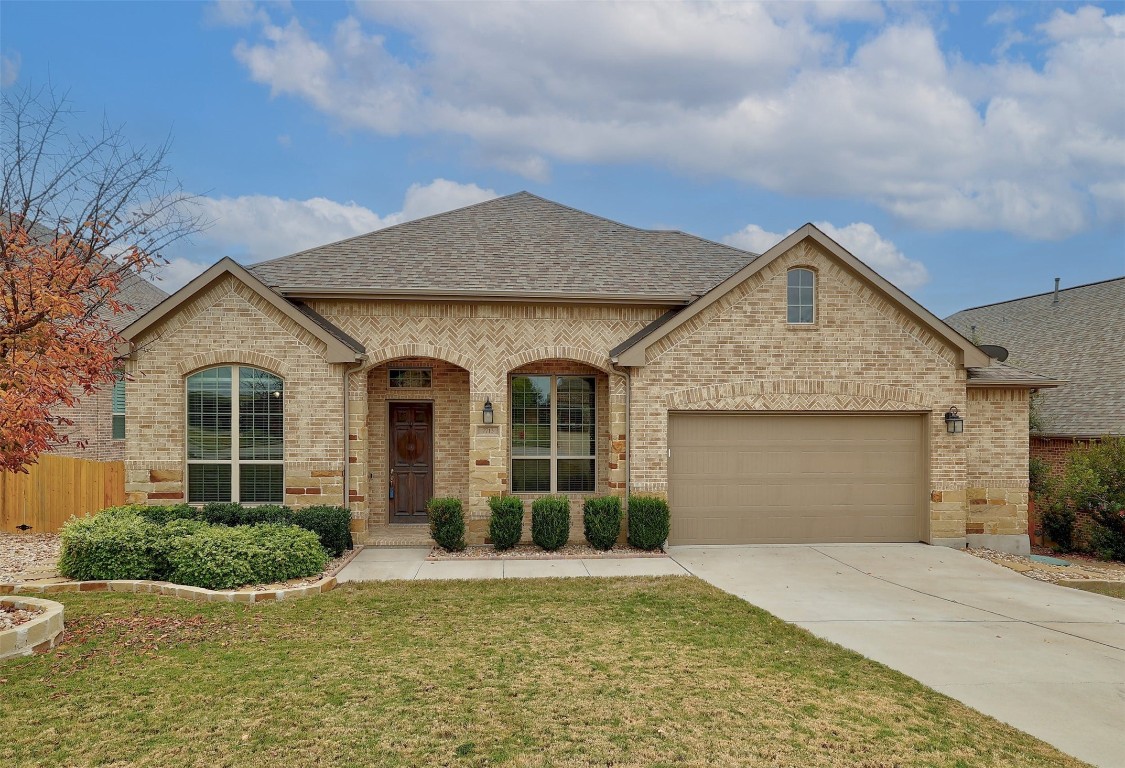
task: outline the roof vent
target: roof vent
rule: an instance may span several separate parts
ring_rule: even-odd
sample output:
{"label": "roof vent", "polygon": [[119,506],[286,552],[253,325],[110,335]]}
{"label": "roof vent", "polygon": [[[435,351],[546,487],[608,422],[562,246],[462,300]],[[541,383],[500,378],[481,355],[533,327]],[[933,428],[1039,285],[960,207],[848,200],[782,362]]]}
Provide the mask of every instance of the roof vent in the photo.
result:
{"label": "roof vent", "polygon": [[1056,305],[1059,303],[1059,294],[1060,278],[1056,276],[1055,281],[1054,294],[1052,303]]}

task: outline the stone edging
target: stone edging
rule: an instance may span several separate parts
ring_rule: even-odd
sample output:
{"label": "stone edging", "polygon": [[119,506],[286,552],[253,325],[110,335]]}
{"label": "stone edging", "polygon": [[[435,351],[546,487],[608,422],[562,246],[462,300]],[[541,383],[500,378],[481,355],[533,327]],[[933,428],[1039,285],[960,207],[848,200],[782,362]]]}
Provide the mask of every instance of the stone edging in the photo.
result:
{"label": "stone edging", "polygon": [[56,646],[64,630],[63,618],[64,606],[58,602],[34,598],[18,598],[10,597],[0,597],[0,602],[19,608],[35,607],[43,610],[36,618],[7,630],[0,631],[0,660],[29,655],[50,650]]}
{"label": "stone edging", "polygon": [[32,583],[0,584],[0,594],[50,594],[72,592],[105,592],[157,594],[202,602],[227,602],[254,603],[285,600],[315,595],[330,591],[337,586],[336,576],[330,576],[307,585],[266,590],[213,590],[158,581],[140,580],[72,581],[38,585]]}

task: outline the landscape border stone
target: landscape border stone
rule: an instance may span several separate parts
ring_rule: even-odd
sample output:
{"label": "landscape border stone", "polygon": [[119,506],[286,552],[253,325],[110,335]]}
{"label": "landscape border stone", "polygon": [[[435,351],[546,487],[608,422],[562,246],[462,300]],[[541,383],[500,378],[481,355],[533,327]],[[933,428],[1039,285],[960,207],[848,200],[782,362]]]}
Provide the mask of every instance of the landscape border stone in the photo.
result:
{"label": "landscape border stone", "polygon": [[0,631],[0,660],[30,655],[51,650],[57,645],[64,631],[63,619],[64,605],[47,599],[9,596],[0,596],[0,602],[19,609],[36,608],[41,610],[40,614],[33,619],[10,629]]}
{"label": "landscape border stone", "polygon": [[336,575],[332,575],[310,584],[292,587],[263,590],[246,589],[240,590],[213,590],[158,581],[140,580],[70,581],[45,584],[26,583],[0,584],[0,595],[50,594],[80,592],[146,593],[204,602],[227,602],[256,603],[287,600],[320,594],[333,590],[337,585]]}

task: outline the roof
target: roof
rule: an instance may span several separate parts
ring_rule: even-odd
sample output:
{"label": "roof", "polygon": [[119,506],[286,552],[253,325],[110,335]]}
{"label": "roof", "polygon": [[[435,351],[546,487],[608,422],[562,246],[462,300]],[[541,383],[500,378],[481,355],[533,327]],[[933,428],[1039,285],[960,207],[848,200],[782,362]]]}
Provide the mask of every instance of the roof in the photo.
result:
{"label": "roof", "polygon": [[1009,364],[1037,371],[1053,379],[1067,381],[1067,386],[1041,395],[1038,407],[1044,423],[1044,433],[1051,435],[1125,435],[1125,336],[1125,277],[1059,290],[1057,304],[1051,292],[964,310],[947,317],[947,322],[980,343],[997,344],[1009,349]]}
{"label": "roof", "polygon": [[644,301],[674,305],[686,304],[750,262],[755,254],[677,231],[639,229],[549,201],[524,191],[467,207],[394,226],[247,267],[251,273],[283,295],[303,297],[336,295],[458,297],[560,298]]}
{"label": "roof", "polygon": [[[122,312],[115,313],[107,305],[100,308],[97,315],[107,321],[114,331],[120,331],[165,299],[169,295],[136,272],[127,272],[122,277],[112,298],[126,307]],[[33,222],[27,227],[29,236],[37,240],[44,245],[50,244],[56,238],[56,231],[38,222]],[[9,222],[14,218],[14,214],[4,213]]]}
{"label": "roof", "polygon": [[364,349],[361,343],[352,338],[307,306],[287,299],[271,289],[230,258],[225,257],[198,276],[147,313],[135,320],[119,332],[125,340],[132,341],[160,322],[164,318],[176,312],[181,306],[221,277],[229,275],[240,281],[301,327],[326,344],[327,348],[325,358],[329,363],[352,363],[363,355]]}
{"label": "roof", "polygon": [[989,367],[971,367],[967,369],[968,386],[1008,386],[1019,384],[1037,387],[1055,387],[1061,385],[1063,381],[1044,375],[1029,371],[1004,363],[993,361]]}
{"label": "roof", "polygon": [[779,257],[806,239],[813,240],[935,333],[961,352],[963,365],[989,367],[990,359],[970,341],[879,275],[813,224],[807,223],[737,271],[673,316],[665,315],[612,350],[609,356],[623,366],[640,366],[646,363],[646,349],[682,325]]}
{"label": "roof", "polygon": [[121,304],[127,306],[122,312],[114,314],[108,307],[104,307],[99,314],[106,319],[114,330],[119,332],[168,297],[168,294],[138,274],[130,272],[123,277],[113,298]]}

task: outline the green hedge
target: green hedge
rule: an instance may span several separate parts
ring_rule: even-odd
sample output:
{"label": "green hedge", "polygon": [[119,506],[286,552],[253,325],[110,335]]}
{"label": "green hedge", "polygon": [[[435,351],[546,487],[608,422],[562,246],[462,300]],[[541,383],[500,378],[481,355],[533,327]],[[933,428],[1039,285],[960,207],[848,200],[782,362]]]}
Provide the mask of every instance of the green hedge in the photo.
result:
{"label": "green hedge", "polygon": [[489,527],[489,537],[497,550],[510,550],[519,543],[522,537],[524,508],[522,500],[514,496],[490,497],[489,504],[491,512]]}
{"label": "green hedge", "polygon": [[448,551],[460,551],[465,549],[466,543],[464,538],[465,526],[461,500],[455,497],[432,498],[427,507],[431,536],[437,544]]}
{"label": "green hedge", "polygon": [[329,557],[315,534],[295,526],[264,523],[246,526],[209,525],[191,534],[170,539],[166,554],[169,570],[165,578],[175,583],[212,589],[228,589],[251,583],[272,583],[314,574],[324,569]]}
{"label": "green hedge", "polygon": [[630,495],[628,501],[627,527],[629,544],[644,550],[654,550],[660,548],[668,538],[670,526],[670,515],[667,502],[659,497]]}
{"label": "green hedge", "polygon": [[153,579],[212,589],[227,589],[247,584],[268,583],[317,574],[327,566],[328,556],[316,533],[291,525],[266,524],[226,526],[174,515],[185,510],[128,506],[107,509],[92,517],[72,518],[61,530],[62,551],[58,567],[63,575],[78,580]]}
{"label": "green hedge", "polygon": [[620,500],[617,496],[588,497],[584,502],[583,513],[584,532],[586,540],[597,550],[609,550],[615,544],[621,530],[621,505]]}
{"label": "green hedge", "polygon": [[550,495],[537,498],[532,505],[532,539],[535,544],[548,551],[556,551],[568,542],[570,528],[570,516],[569,499],[563,495]]}
{"label": "green hedge", "polygon": [[155,523],[164,523],[174,519],[198,520],[211,524],[231,526],[262,524],[262,523],[292,525],[311,531],[317,535],[322,545],[332,557],[338,557],[353,546],[350,528],[350,511],[344,507],[323,505],[295,509],[280,505],[267,505],[247,506],[237,503],[209,503],[198,508],[186,504],[163,506],[135,505],[124,507]]}

